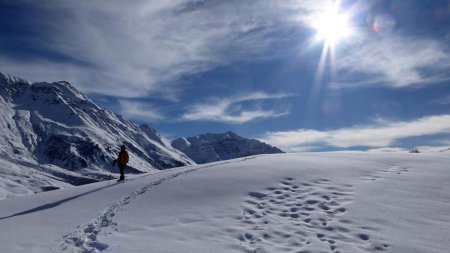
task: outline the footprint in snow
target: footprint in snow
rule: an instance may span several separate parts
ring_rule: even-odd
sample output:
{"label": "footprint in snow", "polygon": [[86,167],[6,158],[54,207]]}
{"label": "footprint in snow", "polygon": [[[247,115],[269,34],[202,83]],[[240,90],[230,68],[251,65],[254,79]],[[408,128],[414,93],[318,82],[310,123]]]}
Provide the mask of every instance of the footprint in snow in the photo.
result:
{"label": "footprint in snow", "polygon": [[262,191],[250,191],[243,205],[242,215],[237,218],[241,232],[237,237],[237,242],[244,252],[313,252],[310,248],[319,244],[329,252],[338,253],[340,246],[349,243],[355,244],[365,252],[380,251],[386,250],[390,245],[374,242],[369,234],[354,225],[353,221],[344,217],[347,211],[346,204],[352,202],[353,185],[335,185],[328,179],[320,179],[309,182],[298,183],[292,176],[280,181],[278,185],[269,187]]}
{"label": "footprint in snow", "polygon": [[395,165],[390,165],[389,167],[381,170],[382,171],[377,171],[361,176],[361,179],[365,181],[376,181],[384,178],[384,175],[389,174],[394,174],[401,175],[407,172],[409,172],[410,169],[408,168]]}

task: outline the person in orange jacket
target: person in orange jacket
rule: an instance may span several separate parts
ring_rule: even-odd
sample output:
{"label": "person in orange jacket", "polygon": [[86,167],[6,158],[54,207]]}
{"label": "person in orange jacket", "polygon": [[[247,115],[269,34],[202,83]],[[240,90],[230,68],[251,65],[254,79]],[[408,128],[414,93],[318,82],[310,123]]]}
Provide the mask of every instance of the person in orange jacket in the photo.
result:
{"label": "person in orange jacket", "polygon": [[124,145],[121,146],[121,151],[120,151],[116,160],[114,160],[114,164],[117,163],[120,169],[120,179],[117,181],[121,181],[125,180],[124,171],[125,167],[129,160],[129,156],[127,151],[126,150],[126,146]]}

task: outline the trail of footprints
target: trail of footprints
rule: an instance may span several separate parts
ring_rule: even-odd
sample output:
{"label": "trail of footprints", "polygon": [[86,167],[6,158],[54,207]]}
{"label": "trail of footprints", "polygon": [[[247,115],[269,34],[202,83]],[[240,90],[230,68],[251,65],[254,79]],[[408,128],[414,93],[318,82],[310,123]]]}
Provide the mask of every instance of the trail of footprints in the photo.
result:
{"label": "trail of footprints", "polygon": [[[106,210],[101,213],[93,220],[87,224],[82,226],[78,226],[76,231],[64,235],[60,246],[62,251],[83,252],[101,252],[109,248],[108,244],[100,242],[98,237],[101,235],[107,236],[115,232],[119,231],[118,223],[114,221],[115,215],[122,210],[136,198],[163,183],[184,174],[187,174],[202,169],[215,166],[231,163],[236,161],[225,161],[225,162],[197,167],[179,172],[150,183],[131,193],[127,196],[109,205]],[[246,157],[238,161],[245,161],[250,159],[254,159],[258,156],[253,156],[249,157]]]}
{"label": "trail of footprints", "polygon": [[388,167],[377,172],[365,175],[364,175],[360,178],[365,181],[376,181],[382,179],[383,179],[383,175],[388,174],[394,174],[401,175],[407,172],[409,172],[410,169],[408,168],[395,165],[392,165]]}
{"label": "trail of footprints", "polygon": [[320,252],[342,253],[347,251],[339,249],[341,245],[356,245],[362,251],[385,251],[390,245],[372,241],[370,235],[366,233],[370,228],[357,227],[354,222],[345,218],[346,204],[352,201],[353,185],[332,185],[328,179],[321,179],[307,183],[296,183],[295,178],[285,178],[278,185],[259,192],[250,192],[243,207],[243,213],[238,219],[243,230],[237,239],[244,252],[252,252],[256,253],[265,252],[296,252],[300,253],[317,252],[316,250],[311,251],[311,247],[317,250],[317,246],[324,249]]}
{"label": "trail of footprints", "polygon": [[191,169],[185,171],[179,172],[151,183],[133,192],[124,198],[119,200],[111,205],[95,219],[89,223],[83,226],[79,226],[77,231],[68,234],[63,237],[64,241],[60,244],[63,251],[69,250],[75,252],[100,252],[106,250],[110,245],[98,241],[98,235],[108,235],[118,231],[118,224],[113,220],[114,216],[132,201],[139,196],[167,181],[177,177],[183,174],[187,174],[197,169]]}

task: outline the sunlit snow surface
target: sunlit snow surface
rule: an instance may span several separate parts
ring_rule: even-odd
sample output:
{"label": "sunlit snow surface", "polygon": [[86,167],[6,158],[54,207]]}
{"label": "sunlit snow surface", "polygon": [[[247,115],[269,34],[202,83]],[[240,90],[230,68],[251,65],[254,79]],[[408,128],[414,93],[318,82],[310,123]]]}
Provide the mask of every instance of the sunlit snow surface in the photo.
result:
{"label": "sunlit snow surface", "polygon": [[1,252],[226,252],[444,252],[450,248],[450,157],[446,154],[326,153],[305,153],[260,156],[170,170],[148,175],[120,184],[105,182],[0,201],[0,242]]}

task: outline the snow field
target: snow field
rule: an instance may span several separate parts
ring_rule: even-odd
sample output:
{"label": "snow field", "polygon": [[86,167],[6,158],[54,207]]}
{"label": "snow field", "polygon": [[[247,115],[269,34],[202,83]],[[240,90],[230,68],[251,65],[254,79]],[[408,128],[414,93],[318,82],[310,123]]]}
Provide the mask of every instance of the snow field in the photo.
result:
{"label": "snow field", "polygon": [[450,158],[442,154],[305,153],[300,154],[265,155],[198,166],[192,166],[148,175],[120,184],[109,185],[105,182],[2,201],[0,209],[0,242],[5,252],[225,252],[330,252],[448,252],[450,245],[448,240],[450,223],[450,183]]}

